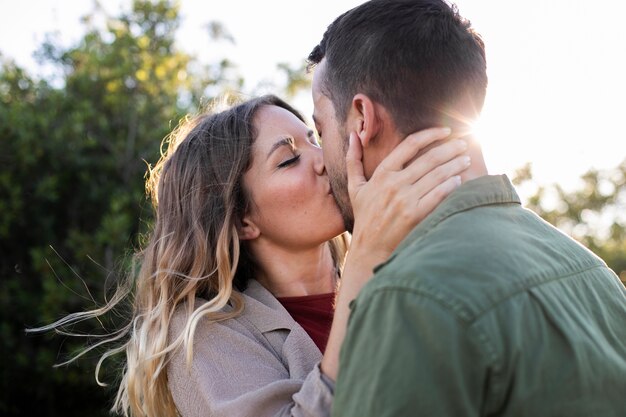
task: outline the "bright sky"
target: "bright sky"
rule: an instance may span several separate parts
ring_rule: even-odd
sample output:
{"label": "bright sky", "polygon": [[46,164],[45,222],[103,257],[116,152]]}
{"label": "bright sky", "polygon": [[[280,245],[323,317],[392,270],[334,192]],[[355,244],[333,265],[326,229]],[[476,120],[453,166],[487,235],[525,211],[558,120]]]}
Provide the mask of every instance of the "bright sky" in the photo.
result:
{"label": "bright sky", "polygon": [[[575,185],[579,175],[591,168],[612,168],[626,157],[626,66],[626,33],[623,29],[626,12],[626,1],[608,0],[600,3],[578,0],[457,0],[461,14],[470,19],[486,41],[490,83],[485,108],[478,128],[490,172],[511,174],[528,160],[532,162],[536,178],[543,183],[559,182],[567,188]],[[198,1],[182,0],[183,23],[180,33],[180,47],[204,60],[226,57],[237,64],[249,90],[263,80],[276,80],[276,63],[287,62],[297,66],[320,39],[326,27],[337,15],[359,4],[361,0],[266,0],[262,1],[242,0]],[[78,17],[91,10],[93,3],[85,0],[0,0],[0,52],[27,67],[33,68],[32,51],[43,41],[45,32],[58,31],[65,45],[77,40],[84,33]],[[211,20],[220,21],[237,41],[235,45],[224,45],[218,49],[209,41],[203,26]],[[130,0],[99,0],[111,15],[130,5]],[[294,99],[294,105],[309,117],[313,109],[308,92]]]}

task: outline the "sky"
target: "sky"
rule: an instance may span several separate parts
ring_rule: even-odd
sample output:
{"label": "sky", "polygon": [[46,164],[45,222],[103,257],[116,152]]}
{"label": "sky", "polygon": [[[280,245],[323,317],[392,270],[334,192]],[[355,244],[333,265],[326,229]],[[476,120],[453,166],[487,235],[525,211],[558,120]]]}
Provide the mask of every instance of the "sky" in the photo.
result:
{"label": "sky", "polygon": [[[457,0],[457,5],[462,15],[469,19],[486,42],[489,83],[485,107],[476,128],[490,172],[513,175],[517,168],[531,161],[537,182],[545,184],[558,183],[567,189],[576,187],[580,176],[590,168],[605,169],[617,166],[626,156],[626,33],[623,29],[626,12],[626,2],[619,0],[596,2],[572,0]],[[180,48],[205,61],[225,57],[237,64],[249,90],[259,83],[277,79],[276,63],[284,62],[298,66],[320,39],[327,25],[339,14],[359,4],[361,0],[260,0],[181,0],[182,23],[178,39]],[[79,18],[94,7],[90,0],[0,0],[0,53],[29,68],[36,68],[31,54],[44,39],[47,32],[57,32],[65,46],[80,40],[84,30]],[[205,27],[209,21],[220,21],[235,40],[234,44],[223,43],[218,49],[210,42]],[[102,7],[112,15],[131,6],[128,0],[99,0]],[[292,104],[309,117],[312,112],[312,100],[306,91],[295,98]]]}

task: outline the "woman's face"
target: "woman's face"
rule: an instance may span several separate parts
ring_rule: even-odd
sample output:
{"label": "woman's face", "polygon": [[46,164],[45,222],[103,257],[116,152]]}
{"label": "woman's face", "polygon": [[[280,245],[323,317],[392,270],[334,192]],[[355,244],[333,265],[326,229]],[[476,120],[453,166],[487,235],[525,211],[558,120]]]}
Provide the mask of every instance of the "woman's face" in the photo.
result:
{"label": "woman's face", "polygon": [[313,132],[291,112],[278,106],[266,105],[258,110],[254,120],[254,124],[258,134],[253,145],[252,164],[243,179],[244,185],[252,200],[250,211],[244,219],[243,231],[252,224],[258,232],[251,235],[241,234],[244,239],[264,239],[276,245],[294,249],[316,246],[338,235],[344,231],[343,221],[332,194],[322,155],[322,151]]}

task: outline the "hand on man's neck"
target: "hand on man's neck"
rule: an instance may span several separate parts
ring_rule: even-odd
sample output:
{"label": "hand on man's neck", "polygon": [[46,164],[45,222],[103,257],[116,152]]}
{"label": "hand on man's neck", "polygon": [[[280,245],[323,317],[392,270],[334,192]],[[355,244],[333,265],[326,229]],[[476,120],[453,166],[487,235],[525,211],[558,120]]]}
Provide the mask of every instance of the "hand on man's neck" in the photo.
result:
{"label": "hand on man's neck", "polygon": [[[457,130],[452,133],[445,141],[437,141],[430,145],[419,151],[417,155],[407,163],[407,165],[434,148],[441,145],[446,141],[459,138],[465,140],[468,144],[468,149],[464,154],[471,158],[471,166],[460,175],[463,183],[489,174],[486,165],[480,144],[477,138],[468,130],[463,131]],[[369,146],[363,150],[363,157],[364,173],[368,180],[382,160],[404,139],[405,135],[398,132],[383,131],[386,135],[378,135],[374,140],[370,141]]]}
{"label": "hand on man's neck", "polygon": [[471,164],[468,169],[461,173],[461,179],[463,183],[489,174],[479,141],[472,133],[465,132],[460,135],[455,135],[454,131],[450,138],[460,138],[464,140],[468,143],[468,148],[465,154],[471,158]]}

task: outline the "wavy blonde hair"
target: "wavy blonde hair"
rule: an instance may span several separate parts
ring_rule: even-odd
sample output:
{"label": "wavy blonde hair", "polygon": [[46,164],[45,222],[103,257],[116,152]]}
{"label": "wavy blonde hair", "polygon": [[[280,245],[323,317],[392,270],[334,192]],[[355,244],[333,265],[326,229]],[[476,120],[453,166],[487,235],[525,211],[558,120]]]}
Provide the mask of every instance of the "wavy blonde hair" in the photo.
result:
{"label": "wavy blonde hair", "polygon": [[[237,232],[238,223],[249,208],[250,200],[243,186],[242,177],[251,164],[253,142],[256,135],[252,120],[260,107],[270,105],[283,107],[305,122],[298,112],[276,96],[267,95],[237,104],[221,112],[207,112],[199,116],[186,118],[164,141],[169,146],[154,167],[149,168],[146,189],[151,198],[156,214],[153,229],[146,247],[136,254],[128,279],[102,308],[70,315],[50,325],[32,331],[54,330],[68,335],[63,329],[74,323],[103,315],[125,300],[130,302],[133,308],[129,323],[65,363],[71,362],[90,350],[104,344],[119,343],[101,356],[95,371],[98,384],[100,367],[105,359],[118,353],[126,352],[126,362],[112,411],[137,417],[177,416],[178,412],[167,385],[166,367],[169,353],[177,349],[185,349],[187,362],[191,363],[194,332],[199,320],[221,321],[239,315],[244,307],[241,293],[256,270],[254,260],[245,246],[240,244]],[[187,320],[183,332],[171,341],[167,334],[175,311],[180,305],[187,309]],[[345,233],[329,242],[335,263],[341,269],[348,242]],[[205,299],[205,303],[195,304],[196,296]],[[228,313],[222,309],[228,304],[232,307]]]}

